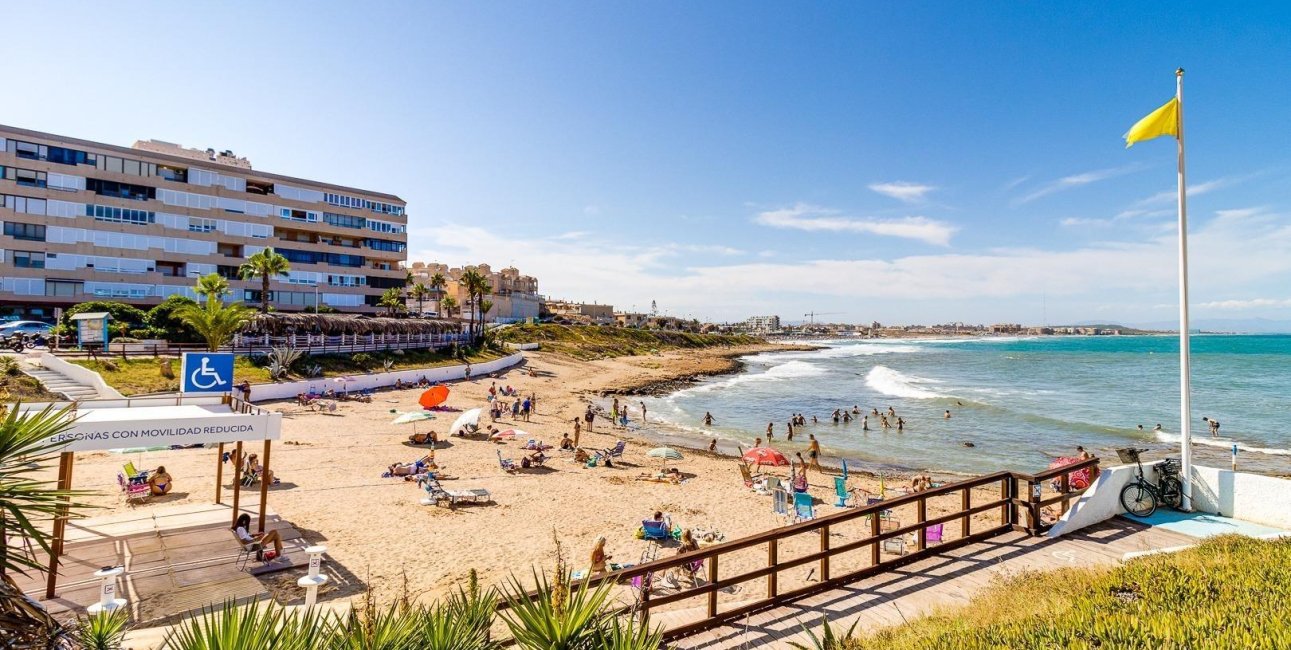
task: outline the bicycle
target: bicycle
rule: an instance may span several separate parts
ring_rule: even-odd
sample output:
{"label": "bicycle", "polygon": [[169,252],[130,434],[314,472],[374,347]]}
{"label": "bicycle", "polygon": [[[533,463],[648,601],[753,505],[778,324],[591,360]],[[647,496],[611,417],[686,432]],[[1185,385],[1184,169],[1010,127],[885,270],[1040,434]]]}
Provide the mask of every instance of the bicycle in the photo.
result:
{"label": "bicycle", "polygon": [[1141,453],[1147,449],[1131,449],[1116,450],[1122,462],[1134,462],[1137,466],[1137,477],[1121,490],[1120,503],[1127,512],[1141,518],[1149,517],[1155,512],[1159,504],[1164,504],[1172,508],[1178,509],[1182,502],[1182,485],[1178,477],[1179,467],[1173,459],[1166,459],[1153,468],[1159,476],[1156,485],[1145,479],[1140,457]]}

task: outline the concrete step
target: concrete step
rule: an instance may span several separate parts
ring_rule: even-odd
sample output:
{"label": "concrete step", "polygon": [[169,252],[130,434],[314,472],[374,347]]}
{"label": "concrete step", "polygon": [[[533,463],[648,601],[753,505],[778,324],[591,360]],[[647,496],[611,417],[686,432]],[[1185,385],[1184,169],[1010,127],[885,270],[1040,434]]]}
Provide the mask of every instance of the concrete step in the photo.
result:
{"label": "concrete step", "polygon": [[43,367],[35,366],[29,366],[23,369],[24,373],[36,379],[49,391],[60,394],[71,400],[95,399],[101,396],[94,387],[80,383],[75,380],[60,373]]}

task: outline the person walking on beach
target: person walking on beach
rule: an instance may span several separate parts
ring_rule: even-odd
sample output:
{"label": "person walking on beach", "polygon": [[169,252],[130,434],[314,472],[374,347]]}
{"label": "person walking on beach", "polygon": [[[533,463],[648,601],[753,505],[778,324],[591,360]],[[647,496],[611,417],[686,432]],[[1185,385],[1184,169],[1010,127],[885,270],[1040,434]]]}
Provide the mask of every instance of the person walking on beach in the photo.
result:
{"label": "person walking on beach", "polygon": [[595,413],[592,406],[589,404],[585,413],[584,418],[587,424],[587,430],[590,432],[594,431],[594,425]]}
{"label": "person walking on beach", "polygon": [[1202,417],[1202,421],[1207,423],[1209,426],[1209,431],[1212,437],[1217,437],[1220,426],[1220,424],[1217,420],[1206,417]]}
{"label": "person walking on beach", "polygon": [[577,449],[578,445],[581,431],[581,422],[579,418],[575,417],[573,420],[573,447]]}
{"label": "person walking on beach", "polygon": [[704,417],[703,422],[705,426],[712,426],[713,422],[713,418],[710,412],[706,412]]}
{"label": "person walking on beach", "polygon": [[528,398],[525,398],[521,407],[521,413],[522,417],[525,422],[530,422],[531,402]]}
{"label": "person walking on beach", "polygon": [[814,434],[810,434],[810,443],[808,451],[808,455],[810,460],[810,466],[817,471],[823,471],[819,463],[819,459],[820,449],[819,442],[815,439]]}
{"label": "person walking on beach", "polygon": [[640,402],[641,416],[641,420],[644,425],[647,420],[647,408],[643,401]]}

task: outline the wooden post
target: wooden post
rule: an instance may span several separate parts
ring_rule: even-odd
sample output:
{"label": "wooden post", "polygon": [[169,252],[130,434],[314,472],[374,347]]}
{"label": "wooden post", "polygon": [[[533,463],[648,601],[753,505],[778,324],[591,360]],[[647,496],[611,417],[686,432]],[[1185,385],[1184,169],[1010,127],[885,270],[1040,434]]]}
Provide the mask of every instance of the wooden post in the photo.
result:
{"label": "wooden post", "polygon": [[1061,508],[1061,513],[1065,514],[1069,506],[1069,493],[1070,489],[1069,478],[1069,474],[1065,473],[1060,475],[1059,482],[1062,495]]}
{"label": "wooden post", "polygon": [[[778,539],[772,538],[768,543],[768,553],[767,566],[773,568],[778,567]],[[773,571],[768,575],[767,588],[767,598],[773,598],[778,595],[778,571]]]}
{"label": "wooden post", "polygon": [[[819,529],[820,533],[820,552],[828,552],[830,547],[829,534],[829,526],[826,524]],[[826,555],[820,559],[819,568],[822,582],[829,581],[830,567],[829,555]]]}
{"label": "wooden post", "polygon": [[271,440],[265,440],[263,444],[263,452],[264,456],[263,465],[263,470],[260,476],[260,496],[258,520],[258,532],[263,533],[265,531],[267,495],[269,483]]}
{"label": "wooden post", "polygon": [[[707,614],[707,618],[713,618],[717,616],[718,600],[718,593],[716,589],[708,591]],[[718,581],[718,565],[719,555],[713,555],[710,559],[708,570],[708,579],[711,586]]]}
{"label": "wooden post", "polygon": [[920,526],[916,533],[916,546],[917,550],[923,550],[926,548],[927,528],[922,525],[926,520],[927,516],[926,507],[926,498],[921,497],[916,504],[916,514],[917,522]]}
{"label": "wooden post", "polygon": [[[869,515],[871,528],[871,539],[876,538],[880,533],[879,512],[874,512]],[[871,560],[872,566],[879,566],[881,559],[881,548],[877,540],[871,543]]]}
{"label": "wooden post", "polygon": [[[971,510],[971,489],[966,488],[962,491],[961,498],[961,509],[965,512]],[[971,532],[971,515],[965,515],[961,520],[961,537],[966,538],[970,536]]]}
{"label": "wooden post", "polygon": [[241,478],[241,467],[244,461],[242,441],[238,441],[235,448],[237,459],[237,466],[234,470],[233,475],[233,493],[231,526],[236,524],[239,514]]}
{"label": "wooden post", "polygon": [[[62,497],[56,511],[53,527],[53,536],[50,547],[50,558],[47,577],[46,594],[46,599],[53,599],[56,595],[59,557],[63,550],[63,541],[66,529],[66,520],[68,512],[68,497]],[[73,459],[73,452],[62,452],[59,457],[59,471],[57,486],[58,490],[69,490],[71,486]]]}
{"label": "wooden post", "polygon": [[217,468],[215,486],[215,499],[214,503],[218,505],[222,503],[222,489],[223,459],[225,451],[225,443],[219,443],[217,458]]}
{"label": "wooden post", "polygon": [[[1011,498],[1012,494],[1012,488],[1014,483],[1014,479],[1011,475],[1002,479],[1000,495],[1001,499],[1007,500]],[[1012,516],[1012,504],[1006,501],[1002,506],[1001,513],[1001,525],[1010,525],[1015,523]]]}

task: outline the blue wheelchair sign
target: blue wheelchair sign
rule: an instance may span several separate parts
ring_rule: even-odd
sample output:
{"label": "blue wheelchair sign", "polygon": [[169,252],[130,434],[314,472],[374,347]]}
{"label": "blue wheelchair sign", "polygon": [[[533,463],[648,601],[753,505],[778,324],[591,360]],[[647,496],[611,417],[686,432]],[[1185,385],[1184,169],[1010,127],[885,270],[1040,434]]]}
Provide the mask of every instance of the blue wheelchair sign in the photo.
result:
{"label": "blue wheelchair sign", "polygon": [[184,353],[181,366],[182,372],[181,393],[219,393],[233,391],[233,377],[234,355],[230,353]]}

